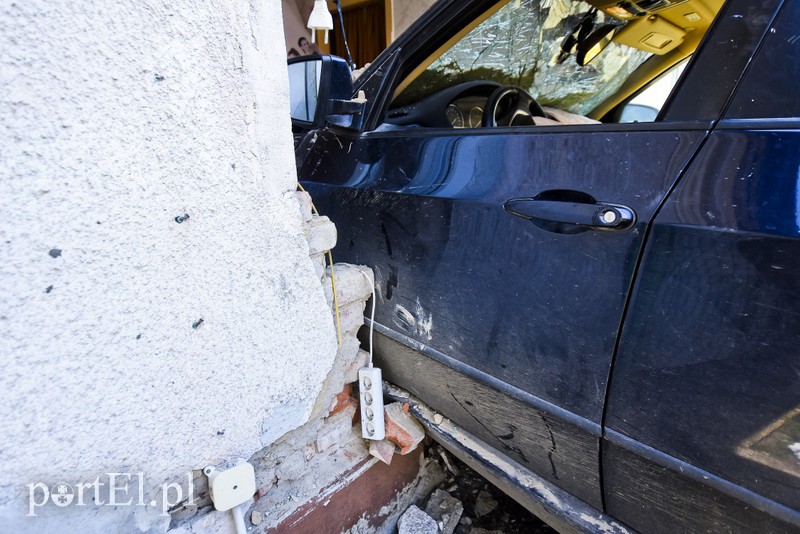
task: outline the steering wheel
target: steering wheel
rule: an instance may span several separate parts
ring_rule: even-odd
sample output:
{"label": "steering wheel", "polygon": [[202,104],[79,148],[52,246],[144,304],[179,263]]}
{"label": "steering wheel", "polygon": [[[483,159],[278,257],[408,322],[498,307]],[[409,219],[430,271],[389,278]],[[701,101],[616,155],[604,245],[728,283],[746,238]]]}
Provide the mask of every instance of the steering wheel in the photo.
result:
{"label": "steering wheel", "polygon": [[533,116],[547,117],[545,113],[534,97],[522,88],[515,86],[503,86],[496,89],[489,97],[486,103],[482,118],[482,127],[534,125]]}

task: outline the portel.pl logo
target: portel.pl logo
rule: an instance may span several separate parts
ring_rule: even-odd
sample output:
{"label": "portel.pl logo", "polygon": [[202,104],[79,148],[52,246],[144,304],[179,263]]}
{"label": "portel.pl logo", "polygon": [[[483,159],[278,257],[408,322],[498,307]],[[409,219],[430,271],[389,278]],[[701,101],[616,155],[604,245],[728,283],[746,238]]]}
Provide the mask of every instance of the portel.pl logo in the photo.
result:
{"label": "portel.pl logo", "polygon": [[[51,486],[41,482],[27,484],[29,499],[27,516],[35,518],[37,509],[51,503],[57,507],[80,506],[143,506],[160,507],[162,516],[167,516],[174,506],[184,501],[183,487],[177,482],[166,483],[159,486],[160,499],[146,500],[145,478],[143,473],[107,473],[102,477],[97,477],[93,482],[72,484],[61,482]],[[188,493],[185,505],[193,505],[194,486],[192,472],[187,475],[188,481]]]}

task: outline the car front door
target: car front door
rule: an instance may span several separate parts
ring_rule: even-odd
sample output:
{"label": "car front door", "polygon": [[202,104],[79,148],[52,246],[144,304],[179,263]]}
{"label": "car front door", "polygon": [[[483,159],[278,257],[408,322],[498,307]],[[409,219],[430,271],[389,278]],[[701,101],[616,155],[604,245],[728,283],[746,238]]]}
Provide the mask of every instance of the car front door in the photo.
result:
{"label": "car front door", "polygon": [[[684,119],[643,124],[580,124],[552,126],[475,127],[467,122],[463,128],[394,124],[384,120],[414,108],[388,104],[411,86],[404,82],[416,72],[437,67],[424,59],[440,47],[462,50],[466,57],[487,53],[501,63],[510,52],[492,48],[494,42],[521,45],[514,35],[530,36],[523,24],[533,24],[533,33],[563,35],[563,28],[549,26],[555,3],[526,0],[491,6],[491,2],[447,3],[437,6],[415,30],[386,53],[388,68],[375,67],[363,84],[372,103],[363,133],[333,128],[318,132],[299,173],[321,211],[329,215],[339,228],[340,240],[334,252],[337,260],[370,265],[376,274],[375,348],[386,379],[404,388],[482,440],[596,508],[604,508],[599,461],[606,388],[627,298],[650,221],[705,139],[727,95],[735,69],[719,77],[717,89],[709,89],[700,100],[706,109]],[[699,99],[674,99],[673,106],[694,106]]]}

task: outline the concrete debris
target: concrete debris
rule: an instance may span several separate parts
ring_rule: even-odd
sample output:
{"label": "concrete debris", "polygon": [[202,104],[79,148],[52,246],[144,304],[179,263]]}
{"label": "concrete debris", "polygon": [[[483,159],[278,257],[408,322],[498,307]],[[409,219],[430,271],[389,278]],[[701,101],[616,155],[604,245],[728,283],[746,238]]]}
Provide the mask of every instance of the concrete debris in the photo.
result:
{"label": "concrete debris", "polygon": [[444,419],[442,415],[437,413],[438,414],[435,414],[433,419],[435,424],[438,425],[440,425],[443,421]]}
{"label": "concrete debris", "polygon": [[432,494],[424,511],[440,524],[440,531],[444,534],[452,534],[458,525],[464,510],[463,504],[447,492],[443,490],[439,489]]}
{"label": "concrete debris", "polygon": [[315,216],[309,221],[305,227],[310,254],[313,255],[333,249],[335,247],[337,239],[337,233],[335,225],[325,216]]}
{"label": "concrete debris", "polygon": [[262,515],[260,511],[255,510],[251,513],[250,517],[250,521],[253,525],[257,526],[261,523],[262,519]]}
{"label": "concrete debris", "polygon": [[424,428],[413,416],[405,412],[402,403],[397,402],[385,406],[385,418],[386,438],[399,446],[401,455],[406,455],[412,451],[421,443],[425,436]]}
{"label": "concrete debris", "polygon": [[440,449],[440,455],[444,463],[447,468],[454,476],[458,476],[459,472],[457,468],[451,463],[446,452],[442,449]]}
{"label": "concrete debris", "polygon": [[438,534],[439,530],[437,523],[435,520],[416,506],[412,505],[408,509],[400,518],[398,524],[398,534]]}
{"label": "concrete debris", "polygon": [[370,441],[369,451],[371,455],[377,458],[386,464],[389,465],[395,452],[396,448],[395,444],[393,442],[386,440],[379,441]]}
{"label": "concrete debris", "polygon": [[475,502],[474,509],[476,517],[481,517],[490,513],[496,509],[499,503],[492,496],[489,492],[482,490],[478,495]]}
{"label": "concrete debris", "polygon": [[335,445],[347,442],[349,437],[352,432],[352,420],[356,410],[355,405],[348,405],[339,412],[325,420],[326,424],[319,429],[315,445],[317,452],[322,453],[333,447]]}
{"label": "concrete debris", "polygon": [[[363,300],[365,301],[371,297],[372,293],[372,287],[371,282],[374,283],[374,276],[371,269],[348,264],[335,264],[336,289],[338,301],[340,307],[344,307],[347,303]],[[329,278],[323,286],[328,301],[331,305],[333,301],[333,295],[330,280]],[[328,278],[330,275],[330,267],[327,270]],[[363,273],[368,274],[365,277]]]}
{"label": "concrete debris", "polygon": [[[340,304],[339,313],[341,330],[343,335],[349,335],[356,336],[359,329],[364,323],[365,302],[361,300],[350,303]],[[363,275],[360,276],[367,282]],[[337,274],[337,284],[338,282],[338,271]]]}
{"label": "concrete debris", "polygon": [[361,368],[366,367],[368,363],[369,355],[366,351],[359,350],[354,361],[350,364],[345,372],[344,380],[346,383],[358,382],[358,370]]}

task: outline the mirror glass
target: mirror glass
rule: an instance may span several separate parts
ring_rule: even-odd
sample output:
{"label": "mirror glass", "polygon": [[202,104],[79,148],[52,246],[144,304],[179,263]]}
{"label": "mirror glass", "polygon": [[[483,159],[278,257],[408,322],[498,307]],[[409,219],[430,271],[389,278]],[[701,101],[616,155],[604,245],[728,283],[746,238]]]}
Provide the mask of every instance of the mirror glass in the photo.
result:
{"label": "mirror glass", "polygon": [[659,110],[651,106],[634,103],[628,103],[623,109],[619,122],[622,123],[650,122],[654,122],[658,116]]}
{"label": "mirror glass", "polygon": [[313,122],[316,114],[322,69],[322,59],[317,59],[293,63],[288,66],[290,93],[290,110],[292,119]]}
{"label": "mirror glass", "polygon": [[611,42],[617,28],[613,25],[606,25],[592,33],[583,43],[579,43],[578,48],[577,62],[580,66],[584,66],[588,64],[598,56]]}

